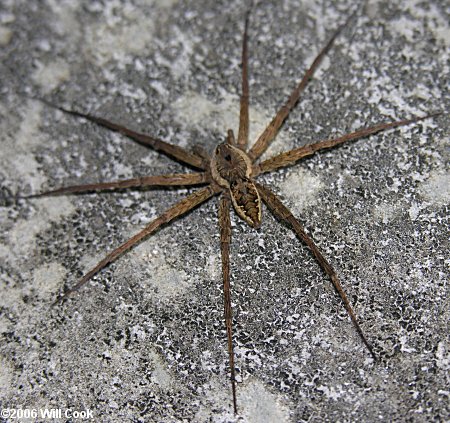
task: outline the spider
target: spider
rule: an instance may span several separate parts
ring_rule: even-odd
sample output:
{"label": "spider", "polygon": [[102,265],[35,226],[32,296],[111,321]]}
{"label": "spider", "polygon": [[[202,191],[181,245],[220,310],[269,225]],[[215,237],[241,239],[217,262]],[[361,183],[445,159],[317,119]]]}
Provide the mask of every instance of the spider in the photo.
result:
{"label": "spider", "polygon": [[131,179],[65,187],[27,196],[31,198],[46,196],[152,186],[164,187],[171,186],[181,187],[199,185],[203,186],[169,208],[135,235],[109,253],[91,269],[71,288],[65,291],[53,304],[58,303],[85,285],[92,277],[133,247],[165,225],[214,197],[219,196],[218,222],[219,221],[225,319],[232,398],[234,413],[238,414],[236,386],[230,283],[230,249],[231,233],[230,210],[233,207],[238,216],[255,230],[260,226],[262,218],[262,203],[264,203],[277,219],[291,227],[299,239],[307,245],[322,269],[328,276],[341,299],[356,330],[374,360],[377,356],[359,324],[355,314],[336,272],[297,219],[272,190],[256,180],[262,174],[293,165],[302,158],[353,140],[364,138],[381,131],[414,123],[440,114],[434,113],[421,117],[387,122],[363,128],[339,137],[324,140],[287,151],[263,161],[259,159],[274,139],[324,57],[328,53],[337,37],[353,18],[355,12],[337,29],[316,57],[289,97],[251,147],[248,147],[249,129],[249,106],[248,51],[247,45],[250,8],[245,17],[242,47],[242,92],[240,98],[239,126],[237,136],[229,128],[225,141],[218,144],[211,155],[198,146],[191,151],[157,138],[127,128],[121,125],[94,115],[64,108],[41,98],[39,100],[70,115],[81,118],[122,134],[137,142],[160,152],[196,171],[192,172],[139,177]]}

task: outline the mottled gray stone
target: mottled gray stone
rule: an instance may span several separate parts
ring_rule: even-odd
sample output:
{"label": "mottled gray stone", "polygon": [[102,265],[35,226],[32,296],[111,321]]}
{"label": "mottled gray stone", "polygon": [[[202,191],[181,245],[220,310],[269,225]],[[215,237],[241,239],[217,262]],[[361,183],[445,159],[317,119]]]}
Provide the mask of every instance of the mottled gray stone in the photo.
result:
{"label": "mottled gray stone", "polygon": [[[13,201],[13,196],[64,185],[181,171],[185,168],[118,135],[63,114],[25,96],[38,95],[66,107],[91,112],[185,146],[198,143],[211,150],[229,127],[237,128],[240,81],[240,47],[245,7],[240,1],[46,1],[2,0],[0,7],[0,176],[1,180],[0,307],[0,404],[8,408],[92,410],[94,421],[122,422],[233,421],[223,316],[216,199],[165,228],[111,265],[65,304],[51,308],[51,302],[105,254],[191,190],[153,190]],[[346,421],[443,421],[449,417],[449,366],[448,211],[449,203],[448,114],[419,124],[384,133],[308,158],[295,166],[260,178],[275,190],[302,221],[338,272],[380,362],[374,363],[358,337],[330,283],[306,248],[265,210],[263,227],[256,232],[234,217],[232,253],[233,292],[239,408],[244,422]],[[448,110],[449,46],[448,7],[440,0],[394,2],[369,0],[354,24],[343,33],[267,155],[378,122],[409,117],[436,110]],[[349,14],[350,1],[260,1],[252,14],[249,32],[252,140],[263,129],[330,34]]]}

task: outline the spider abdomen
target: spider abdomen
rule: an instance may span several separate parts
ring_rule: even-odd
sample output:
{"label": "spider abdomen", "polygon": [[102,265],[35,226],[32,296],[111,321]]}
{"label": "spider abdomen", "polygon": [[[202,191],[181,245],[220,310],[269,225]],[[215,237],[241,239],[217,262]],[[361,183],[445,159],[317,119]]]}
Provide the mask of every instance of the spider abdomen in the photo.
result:
{"label": "spider abdomen", "polygon": [[222,143],[217,146],[211,161],[211,175],[216,183],[222,187],[229,189],[233,205],[238,215],[252,227],[259,227],[261,220],[261,200],[257,189],[251,179],[251,174],[252,170],[251,161],[244,151],[228,143]]}
{"label": "spider abdomen", "polygon": [[261,202],[259,194],[255,186],[251,180],[245,178],[230,184],[230,193],[234,207],[239,216],[245,220],[251,227],[258,227],[261,222]]}

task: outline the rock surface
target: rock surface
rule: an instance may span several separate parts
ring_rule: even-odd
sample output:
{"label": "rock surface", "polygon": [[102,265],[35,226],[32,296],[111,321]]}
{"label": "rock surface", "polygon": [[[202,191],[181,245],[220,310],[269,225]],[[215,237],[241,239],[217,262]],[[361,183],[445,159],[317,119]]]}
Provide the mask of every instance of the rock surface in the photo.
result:
{"label": "rock surface", "polygon": [[[233,421],[223,314],[216,198],[163,229],[112,264],[64,304],[51,308],[55,297],[110,251],[191,190],[161,189],[16,200],[15,196],[66,185],[186,171],[182,166],[123,137],[30,99],[35,95],[69,108],[95,114],[186,147],[199,143],[210,152],[230,128],[237,129],[240,85],[240,49],[245,8],[240,1],[55,1],[34,2],[3,0],[0,6],[0,292],[0,401],[2,408],[90,410],[94,421],[116,422]],[[442,421],[449,416],[449,369],[448,208],[450,203],[448,164],[448,114],[415,125],[393,130],[322,153],[259,179],[275,190],[306,227],[339,274],[363,328],[380,358],[375,364],[363,346],[331,284],[305,247],[265,209],[262,227],[255,231],[233,216],[232,279],[239,409],[244,422],[402,421]],[[449,109],[449,20],[443,0],[390,2],[369,0],[339,38],[266,156],[375,123]],[[336,27],[350,15],[352,1],[283,2],[260,0],[252,12],[249,33],[251,107],[251,140],[255,140]]]}

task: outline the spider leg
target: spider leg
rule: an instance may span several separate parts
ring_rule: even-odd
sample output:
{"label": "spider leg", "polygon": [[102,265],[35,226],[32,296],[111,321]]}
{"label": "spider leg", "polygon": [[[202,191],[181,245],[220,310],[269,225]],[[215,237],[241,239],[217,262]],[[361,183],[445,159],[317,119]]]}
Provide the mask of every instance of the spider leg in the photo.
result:
{"label": "spider leg", "polygon": [[437,112],[422,117],[418,117],[410,119],[396,121],[388,123],[382,123],[368,128],[364,128],[337,138],[330,139],[297,148],[277,155],[254,166],[253,176],[293,164],[298,160],[306,156],[311,155],[320,150],[331,148],[349,141],[366,137],[373,134],[393,128],[403,126],[439,115],[442,112]]}
{"label": "spider leg", "polygon": [[295,106],[299,99],[301,94],[314,74],[317,68],[326,54],[331,48],[336,38],[347,25],[353,17],[355,13],[355,11],[336,31],[325,46],[316,57],[310,67],[306,72],[302,79],[293,91],[287,101],[278,111],[275,116],[248,152],[248,155],[252,161],[254,161],[261,156],[268,147],[275,137],[278,131],[294,106]]}
{"label": "spider leg", "polygon": [[255,182],[255,184],[263,200],[274,215],[291,226],[297,235],[310,249],[320,265],[330,278],[334,287],[342,300],[349,315],[360,337],[374,359],[377,360],[377,358],[370,343],[369,343],[357,321],[356,316],[344,290],[334,269],[325,258],[315,244],[311,237],[308,236],[300,223],[274,193],[267,188]]}
{"label": "spider leg", "polygon": [[202,158],[203,162],[203,168],[206,169],[209,167],[210,159],[210,157],[206,149],[201,145],[197,143],[192,146],[192,152],[196,155]]}
{"label": "spider leg", "polygon": [[234,356],[232,336],[232,312],[230,286],[230,261],[229,256],[231,236],[230,206],[231,202],[227,194],[224,194],[220,200],[219,213],[219,219],[221,246],[222,270],[223,274],[224,294],[224,311],[228,345],[229,364],[231,377],[231,381],[233,401],[234,413],[237,414],[236,386]]}
{"label": "spider leg", "polygon": [[167,155],[172,157],[181,162],[199,169],[204,169],[204,166],[202,158],[188,151],[183,148],[166,142],[160,139],[141,133],[129,129],[121,125],[99,117],[94,116],[89,114],[71,110],[61,107],[41,98],[33,97],[33,99],[38,100],[50,107],[55,108],[63,112],[73,116],[84,118],[98,125],[122,134],[143,145],[148,146]]}
{"label": "spider leg", "polygon": [[109,182],[105,182],[89,184],[70,186],[47,191],[37,194],[20,197],[18,198],[36,198],[46,196],[52,196],[65,194],[80,193],[120,189],[135,187],[162,186],[185,186],[203,184],[208,182],[208,175],[205,173],[192,173],[188,174],[173,174],[150,176],[141,177],[130,179]]}
{"label": "spider leg", "polygon": [[231,129],[230,128],[227,132],[227,137],[226,141],[229,145],[236,146],[236,142],[233,130]]}
{"label": "spider leg", "polygon": [[124,243],[112,251],[83,276],[79,282],[56,300],[53,304],[54,305],[70,295],[83,286],[93,276],[109,264],[117,259],[121,255],[145,238],[156,231],[161,226],[186,213],[207,200],[212,196],[217,193],[211,186],[207,186],[191,194],[172,206],[151,222],[146,227]]}
{"label": "spider leg", "polygon": [[237,146],[243,150],[245,150],[248,143],[249,121],[249,93],[248,70],[248,51],[247,47],[248,31],[248,27],[250,12],[250,8],[246,14],[242,48],[242,94],[240,100],[240,117],[238,135]]}

